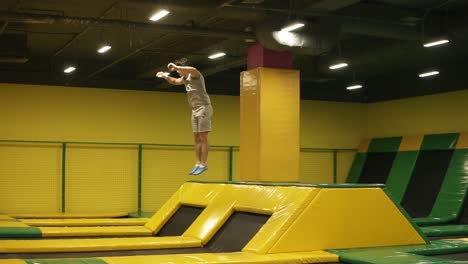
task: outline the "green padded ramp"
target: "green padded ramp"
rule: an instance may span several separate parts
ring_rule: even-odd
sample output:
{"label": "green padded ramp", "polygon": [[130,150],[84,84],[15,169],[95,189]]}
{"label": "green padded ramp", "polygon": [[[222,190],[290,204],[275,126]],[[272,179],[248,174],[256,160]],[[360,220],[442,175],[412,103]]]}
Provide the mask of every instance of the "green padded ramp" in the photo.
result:
{"label": "green padded ramp", "polygon": [[41,238],[42,234],[39,228],[33,227],[0,227],[0,238]]}
{"label": "green padded ramp", "polygon": [[421,229],[425,235],[433,237],[444,236],[452,236],[467,235],[468,237],[468,225],[447,225],[445,226],[431,226],[421,227]]}
{"label": "green padded ramp", "polygon": [[401,143],[402,139],[402,137],[392,137],[390,138],[378,138],[372,139],[369,145],[368,152],[397,152]]}
{"label": "green padded ramp", "polygon": [[398,152],[394,161],[393,166],[389,174],[386,184],[387,189],[392,195],[392,196],[399,205],[405,193],[406,189],[411,177],[419,152],[417,151],[404,151],[402,152]]}
{"label": "green padded ramp", "polygon": [[430,225],[448,223],[457,219],[461,212],[464,202],[468,187],[468,171],[467,167],[468,161],[468,149],[459,149],[454,151],[453,155],[451,160],[443,183],[432,210],[428,218],[416,218],[415,222],[421,225]]}
{"label": "green padded ramp", "polygon": [[450,264],[467,263],[467,261],[450,260],[436,257],[438,255],[468,252],[468,242],[453,240],[438,240],[426,245],[394,247],[367,248],[361,249],[337,250],[327,250],[330,252],[339,255],[342,262],[353,264],[367,264],[371,263],[378,264],[423,264],[431,264],[435,263],[440,264]]}
{"label": "green padded ramp", "polygon": [[367,153],[357,153],[353,161],[349,174],[348,173],[347,183],[357,183],[364,167],[365,162],[367,158]]}

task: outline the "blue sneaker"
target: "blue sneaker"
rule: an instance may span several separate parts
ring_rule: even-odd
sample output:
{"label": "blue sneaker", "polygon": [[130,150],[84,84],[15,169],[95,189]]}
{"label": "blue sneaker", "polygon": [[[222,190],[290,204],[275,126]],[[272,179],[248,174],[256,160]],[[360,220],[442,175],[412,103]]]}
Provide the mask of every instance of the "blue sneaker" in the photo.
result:
{"label": "blue sneaker", "polygon": [[195,165],[193,169],[189,172],[189,175],[192,175],[199,167],[198,163],[197,165]]}
{"label": "blue sneaker", "polygon": [[196,176],[201,174],[205,171],[208,170],[208,165],[203,166],[205,167],[198,166],[198,168],[191,174]]}

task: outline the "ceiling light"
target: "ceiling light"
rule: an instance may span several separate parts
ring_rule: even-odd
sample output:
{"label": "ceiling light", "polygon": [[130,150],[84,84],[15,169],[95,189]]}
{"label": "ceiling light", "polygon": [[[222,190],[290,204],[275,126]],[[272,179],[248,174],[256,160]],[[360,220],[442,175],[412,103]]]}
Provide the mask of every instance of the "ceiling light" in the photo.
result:
{"label": "ceiling light", "polygon": [[97,52],[103,54],[101,53],[106,53],[108,51],[112,48],[110,45],[104,45],[100,47],[97,51]]}
{"label": "ceiling light", "polygon": [[348,67],[348,64],[344,62],[342,62],[329,66],[329,69],[334,70],[343,68]]}
{"label": "ceiling light", "polygon": [[347,90],[352,90],[361,89],[363,86],[360,84],[352,84],[346,87]]}
{"label": "ceiling light", "polygon": [[293,24],[292,24],[288,26],[287,26],[284,28],[280,30],[283,31],[287,32],[295,30],[304,26],[306,24],[300,23],[295,23]]}
{"label": "ceiling light", "polygon": [[442,40],[432,41],[434,42],[429,42],[424,44],[424,47],[431,47],[440,45],[445,44],[451,42],[447,39],[440,39]]}
{"label": "ceiling light", "polygon": [[419,74],[419,77],[422,78],[428,77],[431,76],[437,75],[440,73],[437,71],[431,71],[427,72]]}
{"label": "ceiling light", "polygon": [[152,21],[157,21],[166,16],[170,13],[169,11],[162,9],[164,10],[161,10],[156,13],[149,18]]}
{"label": "ceiling light", "polygon": [[226,55],[226,53],[222,52],[217,53],[213,54],[208,57],[210,59],[214,59],[222,57]]}
{"label": "ceiling light", "polygon": [[64,73],[70,73],[76,70],[76,68],[72,66],[70,66],[64,69]]}

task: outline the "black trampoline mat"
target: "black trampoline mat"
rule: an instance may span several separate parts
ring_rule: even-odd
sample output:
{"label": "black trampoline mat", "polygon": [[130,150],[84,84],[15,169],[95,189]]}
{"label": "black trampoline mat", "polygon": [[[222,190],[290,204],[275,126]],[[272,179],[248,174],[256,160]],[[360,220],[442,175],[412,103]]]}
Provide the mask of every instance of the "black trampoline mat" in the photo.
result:
{"label": "black trampoline mat", "polygon": [[361,175],[358,180],[358,183],[373,184],[385,184],[389,175],[391,169],[397,153],[395,152],[383,152],[381,153],[368,153]]}
{"label": "black trampoline mat", "polygon": [[447,171],[451,158],[453,154],[453,150],[432,150],[428,151],[421,151],[416,162],[414,170],[406,191],[401,203],[402,207],[409,213],[411,217],[426,217],[430,214],[439,193]]}
{"label": "black trampoline mat", "polygon": [[21,259],[43,259],[66,258],[87,258],[94,257],[117,256],[152,255],[179,254],[204,253],[218,253],[237,252],[242,250],[245,246],[268,220],[270,216],[243,212],[234,212],[231,216],[204,248],[182,248],[166,249],[144,250],[111,251],[89,252],[55,253],[31,253],[9,254],[0,254],[0,259],[6,259],[10,258]]}
{"label": "black trampoline mat", "polygon": [[181,236],[195,220],[199,215],[203,212],[204,208],[188,206],[186,205],[181,205],[178,209],[170,219],[166,223],[157,234],[156,236]]}

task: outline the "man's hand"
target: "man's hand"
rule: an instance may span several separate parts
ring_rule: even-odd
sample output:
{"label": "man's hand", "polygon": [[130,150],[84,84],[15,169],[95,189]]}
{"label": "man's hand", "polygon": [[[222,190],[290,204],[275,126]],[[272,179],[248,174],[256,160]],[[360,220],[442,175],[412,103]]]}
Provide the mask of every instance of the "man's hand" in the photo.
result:
{"label": "man's hand", "polygon": [[167,66],[170,71],[175,71],[177,66],[173,63],[172,62],[167,65],[169,66]]}
{"label": "man's hand", "polygon": [[156,72],[156,77],[160,78],[164,78],[164,79],[169,76],[169,73],[165,72],[158,72],[157,74]]}

